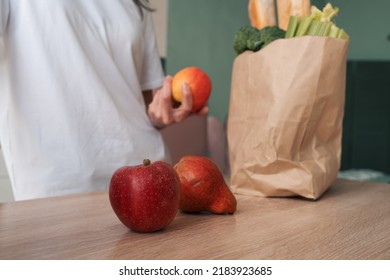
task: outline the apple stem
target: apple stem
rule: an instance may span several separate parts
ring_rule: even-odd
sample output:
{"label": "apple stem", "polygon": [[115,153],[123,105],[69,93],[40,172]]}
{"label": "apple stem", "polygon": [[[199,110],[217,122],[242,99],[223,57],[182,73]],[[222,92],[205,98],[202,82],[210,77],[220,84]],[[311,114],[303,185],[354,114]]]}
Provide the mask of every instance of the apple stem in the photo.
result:
{"label": "apple stem", "polygon": [[151,163],[152,162],[148,159],[144,159],[143,161],[143,165],[146,166],[150,165]]}

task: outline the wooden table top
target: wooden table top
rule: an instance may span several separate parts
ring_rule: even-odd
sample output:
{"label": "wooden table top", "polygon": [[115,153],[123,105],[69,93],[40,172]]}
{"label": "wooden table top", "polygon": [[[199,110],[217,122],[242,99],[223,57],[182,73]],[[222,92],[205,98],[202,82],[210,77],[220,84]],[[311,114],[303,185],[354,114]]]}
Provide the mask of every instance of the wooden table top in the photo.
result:
{"label": "wooden table top", "polygon": [[314,201],[298,198],[267,198],[243,196],[237,195],[238,210],[234,215],[188,214],[178,213],[174,221],[165,229],[158,232],[145,234],[132,232],[119,222],[110,205],[107,192],[101,192],[0,204],[0,259],[165,259],[169,260],[178,259],[190,260],[205,259],[390,259],[390,184],[337,180],[321,199]]}

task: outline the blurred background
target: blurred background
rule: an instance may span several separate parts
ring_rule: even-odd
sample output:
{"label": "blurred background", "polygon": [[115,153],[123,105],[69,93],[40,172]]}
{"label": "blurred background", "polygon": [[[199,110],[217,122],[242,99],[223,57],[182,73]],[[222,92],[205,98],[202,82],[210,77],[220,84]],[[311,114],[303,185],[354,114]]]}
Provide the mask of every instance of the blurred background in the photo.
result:
{"label": "blurred background", "polygon": [[[210,156],[218,163],[224,172],[228,172],[228,160],[226,154],[225,124],[228,112],[232,64],[235,57],[232,44],[235,33],[242,26],[249,24],[247,0],[150,0],[151,4],[156,10],[153,15],[156,29],[160,55],[167,74],[173,75],[181,68],[192,65],[198,66],[208,73],[213,82],[213,91],[209,101],[210,113],[206,119],[192,119],[180,126],[175,126],[163,132],[165,138],[176,150],[172,151],[174,160],[186,153],[198,153]],[[342,171],[356,174],[353,170],[364,170],[357,175],[369,178],[369,179],[387,181],[390,169],[390,18],[388,14],[390,10],[390,1],[386,0],[369,1],[365,0],[338,0],[328,1],[312,0],[312,4],[322,9],[328,2],[340,8],[339,14],[335,19],[337,25],[345,29],[350,36],[347,71],[346,101],[343,132]],[[0,149],[0,202],[14,200]]]}

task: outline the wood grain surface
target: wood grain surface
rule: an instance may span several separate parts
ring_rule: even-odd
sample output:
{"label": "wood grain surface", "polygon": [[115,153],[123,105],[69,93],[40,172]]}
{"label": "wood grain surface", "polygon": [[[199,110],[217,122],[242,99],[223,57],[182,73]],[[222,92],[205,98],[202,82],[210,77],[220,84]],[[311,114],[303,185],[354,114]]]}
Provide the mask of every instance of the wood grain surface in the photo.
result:
{"label": "wood grain surface", "polygon": [[390,185],[386,184],[338,180],[318,201],[296,198],[269,198],[242,196],[237,195],[238,210],[234,215],[188,214],[178,213],[174,221],[165,229],[159,232],[143,234],[130,231],[120,223],[111,208],[107,192],[102,192],[0,204],[0,259],[183,259],[187,260],[206,259],[390,259]]}

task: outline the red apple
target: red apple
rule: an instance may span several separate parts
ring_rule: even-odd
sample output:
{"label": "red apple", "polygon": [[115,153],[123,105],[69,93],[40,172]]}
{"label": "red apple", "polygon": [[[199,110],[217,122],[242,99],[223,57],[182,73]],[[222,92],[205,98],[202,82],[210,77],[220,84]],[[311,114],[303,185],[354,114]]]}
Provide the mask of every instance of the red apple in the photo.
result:
{"label": "red apple", "polygon": [[180,182],[177,174],[171,165],[162,161],[156,161],[152,163],[148,160],[144,160],[143,164],[135,166],[124,166],[115,171],[110,181],[109,194],[110,203],[115,213],[121,222],[133,231],[140,232],[153,232],[164,228],[172,222],[177,212],[180,195]]}
{"label": "red apple", "polygon": [[190,66],[182,69],[175,74],[172,81],[172,96],[175,102],[181,103],[183,99],[183,95],[182,88],[183,83],[187,83],[191,90],[192,94],[193,103],[192,112],[196,112],[206,105],[208,100],[211,93],[212,87],[211,79],[209,77],[204,71],[199,68],[194,66]]}

